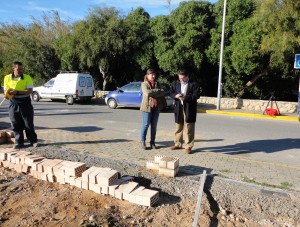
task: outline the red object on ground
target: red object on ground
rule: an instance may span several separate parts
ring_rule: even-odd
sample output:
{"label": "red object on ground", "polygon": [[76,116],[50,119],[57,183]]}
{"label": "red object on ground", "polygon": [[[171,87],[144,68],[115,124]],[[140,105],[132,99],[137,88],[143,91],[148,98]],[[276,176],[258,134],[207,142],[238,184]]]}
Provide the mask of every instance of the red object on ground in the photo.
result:
{"label": "red object on ground", "polygon": [[266,111],[266,113],[267,115],[276,116],[278,115],[278,110],[276,109],[271,108],[267,108]]}

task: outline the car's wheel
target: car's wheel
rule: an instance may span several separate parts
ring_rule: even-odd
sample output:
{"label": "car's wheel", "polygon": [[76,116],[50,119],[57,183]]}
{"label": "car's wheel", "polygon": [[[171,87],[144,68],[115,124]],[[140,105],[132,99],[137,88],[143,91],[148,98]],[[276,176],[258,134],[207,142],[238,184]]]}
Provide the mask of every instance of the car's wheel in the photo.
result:
{"label": "car's wheel", "polygon": [[109,108],[114,109],[117,107],[117,103],[116,100],[111,98],[111,99],[108,100],[107,104]]}
{"label": "car's wheel", "polygon": [[74,100],[73,96],[67,96],[66,99],[66,103],[69,105],[73,105],[74,101]]}
{"label": "car's wheel", "polygon": [[32,97],[33,101],[38,102],[40,100],[40,96],[39,95],[37,92],[33,92],[32,95]]}

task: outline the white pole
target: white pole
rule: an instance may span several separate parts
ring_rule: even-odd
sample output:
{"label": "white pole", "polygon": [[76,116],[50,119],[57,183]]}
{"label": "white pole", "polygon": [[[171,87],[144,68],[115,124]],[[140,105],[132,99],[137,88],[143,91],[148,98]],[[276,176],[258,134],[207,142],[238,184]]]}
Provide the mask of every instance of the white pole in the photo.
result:
{"label": "white pole", "polygon": [[217,110],[220,110],[221,97],[222,89],[221,83],[222,81],[222,74],[223,56],[224,42],[225,24],[226,10],[227,0],[224,0],[223,18],[222,29],[221,45],[220,50],[220,60],[219,69],[218,86],[217,103]]}
{"label": "white pole", "polygon": [[204,170],[202,175],[200,183],[199,190],[198,198],[195,212],[193,226],[191,227],[197,227],[199,217],[200,213],[201,204],[203,191],[204,186],[206,178],[206,170]]}

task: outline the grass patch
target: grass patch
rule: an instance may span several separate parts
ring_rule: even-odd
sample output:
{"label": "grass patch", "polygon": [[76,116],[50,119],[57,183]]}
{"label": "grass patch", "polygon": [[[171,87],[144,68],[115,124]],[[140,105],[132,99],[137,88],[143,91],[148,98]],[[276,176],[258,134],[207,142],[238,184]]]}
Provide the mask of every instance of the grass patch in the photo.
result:
{"label": "grass patch", "polygon": [[230,178],[222,174],[217,174],[218,177],[220,177],[228,179]]}
{"label": "grass patch", "polygon": [[219,172],[226,173],[232,172],[230,170],[226,169],[222,169],[220,170],[219,171]]}
{"label": "grass patch", "polygon": [[292,186],[293,188],[293,184],[291,184],[287,182],[284,182],[280,183],[280,188],[283,189],[291,189]]}
{"label": "grass patch", "polygon": [[259,185],[266,187],[277,188],[288,190],[294,190],[291,188],[293,185],[287,182],[283,182],[279,184],[281,185],[276,185],[265,183],[266,182],[261,183],[257,182],[254,180],[247,177],[243,177],[242,181],[249,183],[251,183]]}

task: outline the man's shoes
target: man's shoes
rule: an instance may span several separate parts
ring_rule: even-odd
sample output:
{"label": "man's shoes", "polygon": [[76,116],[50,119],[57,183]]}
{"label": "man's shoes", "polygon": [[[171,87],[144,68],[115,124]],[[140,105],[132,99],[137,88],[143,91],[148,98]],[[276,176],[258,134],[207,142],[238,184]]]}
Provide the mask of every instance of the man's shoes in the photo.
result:
{"label": "man's shoes", "polygon": [[190,154],[191,152],[191,148],[186,148],[185,151],[186,154]]}
{"label": "man's shoes", "polygon": [[182,148],[176,145],[173,146],[172,145],[170,149],[173,150],[181,149]]}
{"label": "man's shoes", "polygon": [[39,145],[36,141],[35,143],[31,143],[31,146],[34,147],[39,147]]}
{"label": "man's shoes", "polygon": [[150,141],[150,147],[153,149],[157,149],[157,148],[154,141]]}
{"label": "man's shoes", "polygon": [[20,149],[24,147],[24,144],[14,144],[13,147],[13,149]]}

